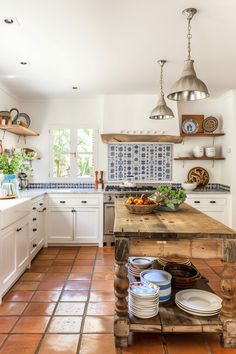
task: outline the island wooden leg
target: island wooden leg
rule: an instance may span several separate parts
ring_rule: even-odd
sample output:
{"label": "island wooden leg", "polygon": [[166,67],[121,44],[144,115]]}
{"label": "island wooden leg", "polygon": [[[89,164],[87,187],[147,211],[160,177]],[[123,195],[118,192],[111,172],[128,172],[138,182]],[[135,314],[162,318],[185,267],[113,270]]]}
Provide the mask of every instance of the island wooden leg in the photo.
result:
{"label": "island wooden leg", "polygon": [[127,300],[129,284],[128,275],[126,265],[128,258],[128,239],[117,239],[115,243],[115,276],[114,285],[116,300],[115,305],[115,309],[116,313],[114,323],[114,329],[115,341],[116,347],[127,347],[128,345],[129,324],[128,313],[128,305]]}
{"label": "island wooden leg", "polygon": [[222,295],[223,297],[221,315],[221,320],[223,324],[223,334],[222,339],[224,347],[229,348],[236,348],[236,273],[234,268],[236,260],[236,241],[232,240],[225,240],[224,243],[224,268],[222,274],[221,285]]}

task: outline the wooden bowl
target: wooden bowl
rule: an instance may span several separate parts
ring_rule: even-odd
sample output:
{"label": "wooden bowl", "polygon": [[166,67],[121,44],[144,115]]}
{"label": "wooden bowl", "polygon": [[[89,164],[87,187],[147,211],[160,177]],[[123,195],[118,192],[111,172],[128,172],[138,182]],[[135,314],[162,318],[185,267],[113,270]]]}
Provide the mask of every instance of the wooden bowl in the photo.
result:
{"label": "wooden bowl", "polygon": [[173,287],[178,288],[183,288],[183,289],[187,288],[191,288],[196,282],[198,280],[202,277],[201,276],[197,269],[195,267],[186,265],[173,263],[170,263],[166,265],[163,269],[172,275],[172,283]]}
{"label": "wooden bowl", "polygon": [[155,208],[156,208],[156,204],[143,205],[127,204],[125,203],[126,208],[128,209],[130,213],[134,214],[143,215],[152,213]]}

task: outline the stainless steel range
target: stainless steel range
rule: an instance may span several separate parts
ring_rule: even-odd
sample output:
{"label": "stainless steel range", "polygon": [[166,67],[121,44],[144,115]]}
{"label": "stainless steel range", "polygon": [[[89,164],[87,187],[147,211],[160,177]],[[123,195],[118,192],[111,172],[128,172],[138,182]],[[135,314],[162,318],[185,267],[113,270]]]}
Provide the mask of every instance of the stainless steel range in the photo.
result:
{"label": "stainless steel range", "polygon": [[117,198],[123,198],[125,199],[131,195],[136,196],[140,196],[144,193],[148,195],[152,194],[156,187],[152,186],[142,186],[128,187],[120,185],[108,185],[105,187],[104,198],[104,243],[108,244],[110,245],[114,240],[114,231],[113,233],[114,226],[115,212],[114,203]]}

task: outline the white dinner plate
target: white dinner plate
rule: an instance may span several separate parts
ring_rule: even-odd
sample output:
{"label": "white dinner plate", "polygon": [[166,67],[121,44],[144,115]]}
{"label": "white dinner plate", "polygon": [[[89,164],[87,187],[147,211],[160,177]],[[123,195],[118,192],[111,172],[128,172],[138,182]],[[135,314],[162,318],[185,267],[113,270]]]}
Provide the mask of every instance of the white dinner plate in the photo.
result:
{"label": "white dinner plate", "polygon": [[188,310],[187,309],[182,307],[181,305],[176,302],[176,305],[183,311],[190,314],[197,316],[205,317],[214,316],[218,315],[220,312],[221,311],[209,313],[204,313],[196,312]]}
{"label": "white dinner plate", "polygon": [[197,289],[187,289],[185,290],[179,291],[175,296],[179,304],[185,307],[186,308],[187,307],[190,311],[194,310],[203,311],[209,311],[213,312],[215,311],[219,311],[221,308],[222,299],[216,295],[210,292]]}
{"label": "white dinner plate", "polygon": [[175,299],[175,301],[176,305],[177,305],[182,308],[196,313],[205,313],[206,315],[208,314],[215,313],[219,313],[220,311],[220,309],[215,311],[208,311],[198,310],[194,309],[194,310],[185,306],[180,303],[179,303],[177,299]]}

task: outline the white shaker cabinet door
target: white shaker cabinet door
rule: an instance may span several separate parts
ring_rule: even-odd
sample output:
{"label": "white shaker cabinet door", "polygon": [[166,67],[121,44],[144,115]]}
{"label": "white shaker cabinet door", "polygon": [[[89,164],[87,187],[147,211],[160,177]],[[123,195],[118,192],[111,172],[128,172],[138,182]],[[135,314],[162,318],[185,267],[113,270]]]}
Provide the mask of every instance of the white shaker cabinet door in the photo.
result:
{"label": "white shaker cabinet door", "polygon": [[16,241],[15,243],[16,234],[14,229],[11,230],[2,235],[0,243],[1,253],[0,265],[1,281],[1,288],[5,290],[5,287],[9,280],[13,277],[16,272],[17,267],[16,264]]}
{"label": "white shaker cabinet door", "polygon": [[24,223],[23,223],[18,227],[17,228],[15,232],[16,234],[16,251],[17,269],[27,265],[29,257],[29,223],[28,221]]}
{"label": "white shaker cabinet door", "polygon": [[75,239],[76,243],[98,243],[99,239],[99,209],[97,208],[77,208],[75,214]]}
{"label": "white shaker cabinet door", "polygon": [[47,215],[47,235],[48,243],[56,243],[73,242],[74,238],[74,213],[72,209],[66,209],[56,208],[54,209],[49,209]]}

